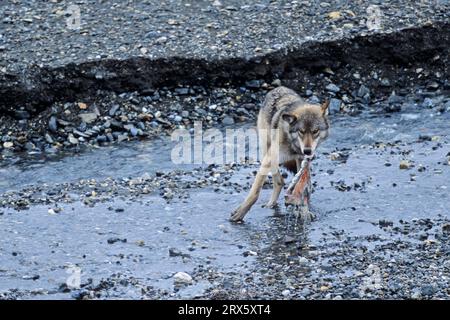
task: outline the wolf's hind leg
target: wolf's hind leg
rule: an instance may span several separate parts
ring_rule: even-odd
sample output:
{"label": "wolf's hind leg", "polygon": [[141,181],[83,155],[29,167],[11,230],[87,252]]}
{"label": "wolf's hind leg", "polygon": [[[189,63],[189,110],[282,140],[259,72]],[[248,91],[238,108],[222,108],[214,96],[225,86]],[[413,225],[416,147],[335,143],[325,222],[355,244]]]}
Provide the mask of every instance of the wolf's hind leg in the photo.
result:
{"label": "wolf's hind leg", "polygon": [[273,191],[271,197],[269,201],[264,207],[269,208],[273,208],[277,206],[277,201],[284,185],[284,180],[278,168],[273,171],[272,175],[273,185]]}

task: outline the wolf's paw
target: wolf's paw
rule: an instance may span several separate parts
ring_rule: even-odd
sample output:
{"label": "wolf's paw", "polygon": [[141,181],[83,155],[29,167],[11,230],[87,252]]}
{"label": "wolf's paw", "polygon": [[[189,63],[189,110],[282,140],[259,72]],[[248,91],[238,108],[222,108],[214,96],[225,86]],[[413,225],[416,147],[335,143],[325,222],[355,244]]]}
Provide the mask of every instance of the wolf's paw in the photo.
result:
{"label": "wolf's paw", "polygon": [[232,212],[230,219],[230,221],[235,222],[241,222],[248,211],[243,208],[239,207],[239,208]]}
{"label": "wolf's paw", "polygon": [[273,202],[269,201],[269,202],[261,207],[265,208],[274,209],[278,207],[278,203],[277,202]]}
{"label": "wolf's paw", "polygon": [[311,211],[309,209],[306,205],[305,207],[300,210],[300,215],[302,219],[303,220],[308,222],[312,221],[316,219],[316,215]]}

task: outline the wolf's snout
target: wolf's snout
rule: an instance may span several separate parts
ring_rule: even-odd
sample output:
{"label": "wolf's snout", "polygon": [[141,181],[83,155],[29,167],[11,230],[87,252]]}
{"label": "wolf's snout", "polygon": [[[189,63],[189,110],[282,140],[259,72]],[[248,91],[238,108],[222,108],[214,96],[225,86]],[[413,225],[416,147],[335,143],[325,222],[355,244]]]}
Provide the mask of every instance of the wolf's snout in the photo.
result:
{"label": "wolf's snout", "polygon": [[303,151],[304,155],[310,156],[311,154],[312,156],[312,149],[310,148],[304,148]]}

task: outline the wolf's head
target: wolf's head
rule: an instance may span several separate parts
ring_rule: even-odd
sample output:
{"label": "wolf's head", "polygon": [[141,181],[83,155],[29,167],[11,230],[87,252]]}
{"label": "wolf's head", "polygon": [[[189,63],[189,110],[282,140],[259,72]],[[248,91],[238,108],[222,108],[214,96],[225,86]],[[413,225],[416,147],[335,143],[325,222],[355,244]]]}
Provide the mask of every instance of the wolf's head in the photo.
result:
{"label": "wolf's head", "polygon": [[304,105],[304,104],[293,105],[285,110],[281,117],[284,123],[282,126],[286,134],[289,144],[294,151],[300,152],[307,157],[313,157],[315,151],[319,144],[327,138],[329,131],[328,112],[329,100],[321,105],[309,104]]}

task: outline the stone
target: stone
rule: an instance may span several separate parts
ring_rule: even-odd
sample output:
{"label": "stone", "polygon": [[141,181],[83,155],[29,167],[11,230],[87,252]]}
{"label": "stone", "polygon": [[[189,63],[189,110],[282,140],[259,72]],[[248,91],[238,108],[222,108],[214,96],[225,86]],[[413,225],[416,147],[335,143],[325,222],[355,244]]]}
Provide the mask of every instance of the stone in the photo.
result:
{"label": "stone", "polygon": [[72,135],[74,134],[69,134],[68,140],[70,143],[75,145],[79,143],[79,140]]}
{"label": "stone", "polygon": [[422,104],[422,107],[427,108],[432,108],[434,105],[433,100],[429,98],[425,98]]}
{"label": "stone", "polygon": [[326,87],[326,90],[331,92],[336,93],[340,91],[340,88],[336,85],[332,83],[330,85],[329,83]]}
{"label": "stone", "polygon": [[263,82],[264,81],[258,80],[250,80],[245,83],[248,88],[256,89],[260,88]]}
{"label": "stone", "polygon": [[89,124],[93,122],[97,119],[97,114],[95,113],[82,113],[84,114],[79,114],[79,116],[83,122]]}
{"label": "stone", "polygon": [[9,142],[4,142],[3,145],[4,148],[9,149],[13,147],[14,146],[13,142],[7,141]]}
{"label": "stone", "polygon": [[282,295],[285,297],[290,296],[291,293],[290,290],[286,290],[288,289],[282,291]]}
{"label": "stone", "polygon": [[177,272],[173,277],[175,284],[192,284],[193,280],[191,276],[188,274],[184,272]]}
{"label": "stone", "polygon": [[57,120],[55,116],[51,116],[49,120],[49,124],[48,125],[49,129],[51,132],[56,133],[58,128]]}
{"label": "stone", "polygon": [[109,116],[113,117],[116,114],[120,107],[120,105],[116,104],[114,105],[113,105],[109,111]]}
{"label": "stone", "polygon": [[340,111],[341,105],[341,101],[340,99],[332,98],[330,99],[329,108],[329,112],[332,114],[341,112]]}
{"label": "stone", "polygon": [[232,117],[228,116],[227,116],[223,118],[222,123],[222,124],[226,125],[230,125],[234,124],[234,119]]}
{"label": "stone", "polygon": [[410,161],[406,160],[402,160],[400,163],[399,168],[402,169],[409,169],[412,165]]}
{"label": "stone", "polygon": [[370,94],[370,90],[366,87],[367,86],[361,85],[357,92],[357,96],[362,98],[365,97],[365,96]]}

